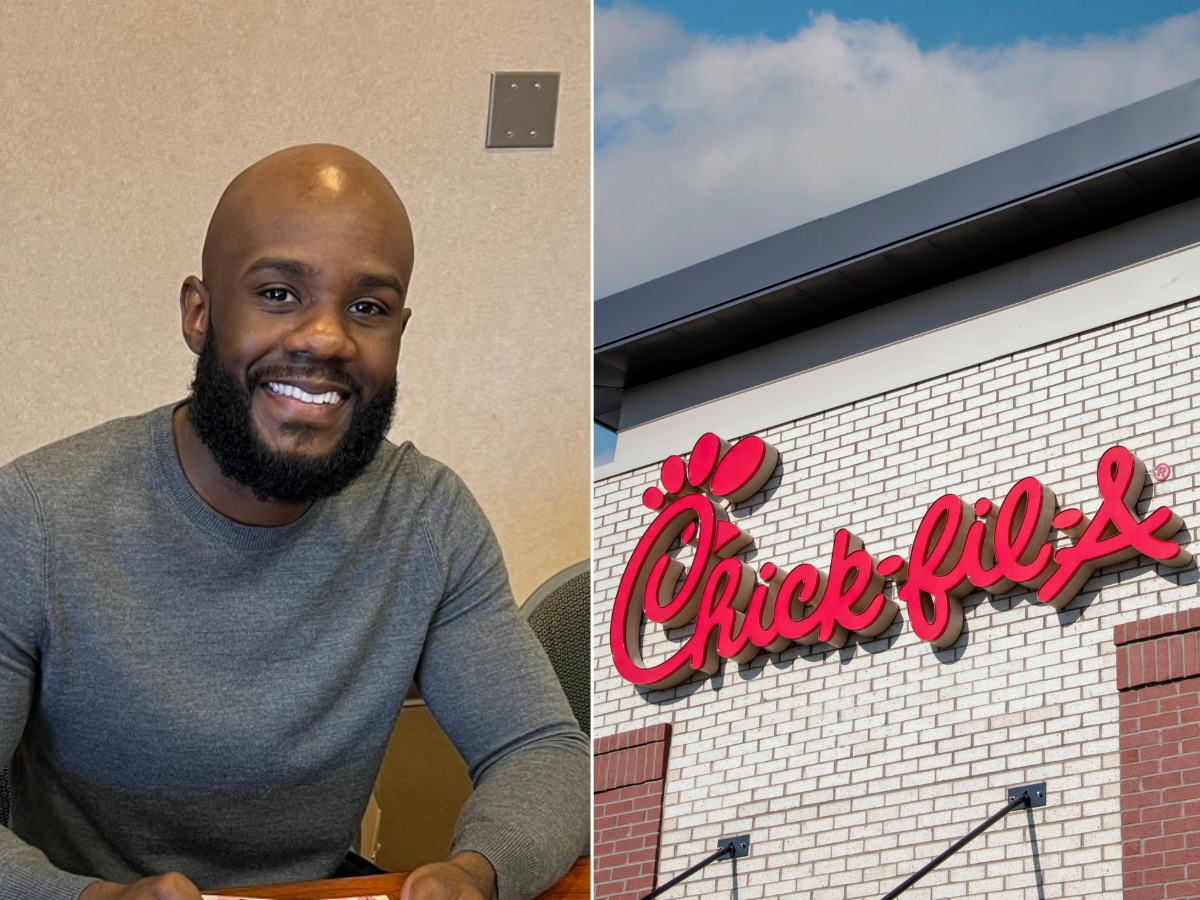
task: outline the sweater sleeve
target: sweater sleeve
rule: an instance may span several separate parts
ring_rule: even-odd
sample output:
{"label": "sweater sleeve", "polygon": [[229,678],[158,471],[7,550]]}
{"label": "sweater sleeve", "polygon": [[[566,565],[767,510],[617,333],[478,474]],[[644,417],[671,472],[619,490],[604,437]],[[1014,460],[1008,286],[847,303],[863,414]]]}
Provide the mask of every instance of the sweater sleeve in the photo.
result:
{"label": "sweater sleeve", "polygon": [[470,850],[483,854],[496,869],[499,900],[522,900],[540,893],[562,876],[587,845],[590,809],[590,748],[579,728],[543,649],[514,604],[500,551],[490,526],[465,486],[450,471],[423,460],[434,503],[427,525],[443,572],[443,595],[428,634],[417,674],[418,687],[435,718],[467,762],[474,789],[458,820],[451,852]]}
{"label": "sweater sleeve", "polygon": [[[39,661],[39,650],[45,619],[45,540],[34,493],[15,463],[0,468],[0,762],[0,768],[8,766],[22,734],[32,705]],[[0,897],[16,900],[74,900],[95,879],[67,873],[53,866],[43,852],[18,839],[9,829],[0,826]]]}

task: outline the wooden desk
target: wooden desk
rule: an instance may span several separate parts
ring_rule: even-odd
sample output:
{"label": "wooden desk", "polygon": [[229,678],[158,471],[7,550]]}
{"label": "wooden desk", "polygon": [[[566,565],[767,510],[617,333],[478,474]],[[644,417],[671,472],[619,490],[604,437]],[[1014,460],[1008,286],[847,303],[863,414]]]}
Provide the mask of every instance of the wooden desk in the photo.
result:
{"label": "wooden desk", "polygon": [[[244,887],[203,892],[212,894],[259,898],[266,900],[331,900],[337,898],[385,895],[394,900],[398,900],[407,874],[386,874],[384,875],[260,886]],[[539,900],[590,900],[590,884],[591,878],[590,857],[581,857],[555,885],[539,896]]]}

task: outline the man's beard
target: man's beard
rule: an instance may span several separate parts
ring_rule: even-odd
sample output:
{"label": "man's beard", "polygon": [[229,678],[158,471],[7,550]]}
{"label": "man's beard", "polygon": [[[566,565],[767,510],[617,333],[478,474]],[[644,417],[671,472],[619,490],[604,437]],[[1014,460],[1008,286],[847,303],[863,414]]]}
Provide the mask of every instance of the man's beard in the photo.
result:
{"label": "man's beard", "polygon": [[[255,430],[251,412],[251,397],[262,383],[282,377],[317,377],[351,387],[350,379],[342,372],[331,372],[318,366],[267,367],[249,376],[245,389],[223,366],[218,356],[211,327],[198,358],[187,411],[191,424],[225,476],[252,490],[257,499],[288,504],[306,504],[338,493],[350,484],[371,463],[391,424],[397,390],[395,377],[378,396],[365,402],[356,401],[347,429],[334,449],[324,458],[311,459],[278,452],[265,445]],[[284,429],[303,434],[304,425],[293,425]]]}

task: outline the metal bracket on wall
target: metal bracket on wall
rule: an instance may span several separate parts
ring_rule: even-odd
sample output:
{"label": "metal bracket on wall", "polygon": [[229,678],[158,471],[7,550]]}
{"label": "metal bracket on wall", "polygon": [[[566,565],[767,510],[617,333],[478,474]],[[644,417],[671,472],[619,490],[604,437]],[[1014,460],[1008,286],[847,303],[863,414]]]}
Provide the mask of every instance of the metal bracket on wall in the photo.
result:
{"label": "metal bracket on wall", "polygon": [[521,148],[551,148],[554,144],[559,78],[558,72],[494,72],[492,76],[486,146],[490,149]]}
{"label": "metal bracket on wall", "polygon": [[1021,786],[1008,789],[1008,799],[1010,802],[1018,798],[1027,793],[1030,801],[1027,807],[1032,808],[1044,807],[1046,804],[1046,783],[1042,782],[1034,784]]}
{"label": "metal bracket on wall", "polygon": [[725,858],[733,859],[745,857],[748,853],[750,842],[749,834],[727,838],[723,838],[718,841],[718,849],[703,860],[644,896],[639,900],[651,900],[673,887],[718,859]]}
{"label": "metal bracket on wall", "polygon": [[916,872],[881,899],[893,900],[976,837],[1001,820],[1011,811],[1020,807],[1029,808],[1046,806],[1046,782],[1007,789],[1007,804],[970,832]]}
{"label": "metal bracket on wall", "polygon": [[723,838],[718,841],[718,849],[725,848],[733,846],[733,854],[731,858],[742,858],[748,855],[748,850],[750,842],[750,834],[745,834],[729,838]]}

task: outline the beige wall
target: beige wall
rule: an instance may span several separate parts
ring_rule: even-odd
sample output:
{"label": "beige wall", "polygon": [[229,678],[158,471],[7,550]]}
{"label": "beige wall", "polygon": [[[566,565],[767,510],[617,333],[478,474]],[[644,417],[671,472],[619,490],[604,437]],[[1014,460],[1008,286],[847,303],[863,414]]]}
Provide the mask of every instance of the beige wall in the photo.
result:
{"label": "beige wall", "polygon": [[[418,260],[410,300],[414,313],[400,358],[401,407],[392,439],[407,440],[456,469],[476,494],[498,532],[519,600],[552,574],[588,555],[589,461],[589,3],[585,0],[394,0],[179,4],[146,0],[122,3],[5,2],[0,13],[0,380],[0,464],[52,440],[114,417],[141,412],[184,395],[192,360],[180,338],[176,300],[181,280],[197,270],[207,216],[226,182],[247,164],[284,145],[315,141],[341,142],[363,153],[390,176],[411,212]],[[562,71],[556,147],[550,151],[487,152],[483,148],[489,76],[493,69]]]}

